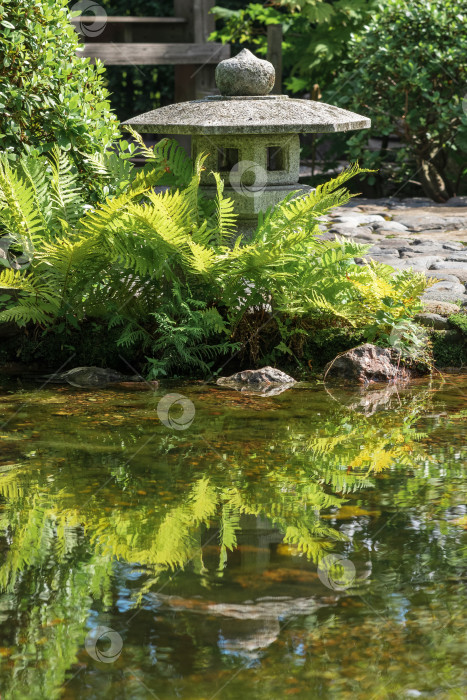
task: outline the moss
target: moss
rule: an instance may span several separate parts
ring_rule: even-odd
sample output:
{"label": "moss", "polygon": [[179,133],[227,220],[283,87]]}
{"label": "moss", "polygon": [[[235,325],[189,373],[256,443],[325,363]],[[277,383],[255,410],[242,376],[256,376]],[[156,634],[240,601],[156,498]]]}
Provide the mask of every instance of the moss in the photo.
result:
{"label": "moss", "polygon": [[309,333],[307,339],[304,349],[304,357],[306,358],[307,364],[312,366],[313,370],[323,369],[326,364],[334,359],[337,355],[365,342],[363,335],[359,332],[348,328],[335,328],[318,329]]}
{"label": "moss", "polygon": [[467,313],[457,313],[450,316],[448,320],[449,320],[450,325],[460,332],[465,340],[467,340]]}
{"label": "moss", "polygon": [[448,331],[433,331],[430,332],[432,345],[433,359],[435,366],[440,368],[445,367],[461,367],[467,365],[467,336],[464,336],[456,330]]}

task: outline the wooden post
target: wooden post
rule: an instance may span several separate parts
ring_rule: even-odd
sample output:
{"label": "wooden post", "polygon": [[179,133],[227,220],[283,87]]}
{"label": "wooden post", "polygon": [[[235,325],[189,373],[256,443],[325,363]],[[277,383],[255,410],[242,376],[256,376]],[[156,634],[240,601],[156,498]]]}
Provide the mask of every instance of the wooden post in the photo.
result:
{"label": "wooden post", "polygon": [[[175,66],[175,102],[198,99],[215,92],[215,82],[214,77],[215,65],[191,64],[182,66]],[[215,0],[174,0],[175,16],[187,18],[187,31],[186,42],[205,43],[215,27],[215,19],[208,11],[215,5]],[[223,60],[220,55],[219,60]]]}
{"label": "wooden post", "polygon": [[267,60],[271,62],[275,69],[275,84],[271,92],[274,94],[282,94],[282,27],[281,23],[276,25],[268,25],[267,30]]}
{"label": "wooden post", "polygon": [[[215,30],[215,20],[210,11],[216,4],[215,0],[193,0],[194,10],[194,39],[195,43],[203,43],[207,42],[210,35]],[[216,92],[215,75],[215,65],[207,65],[201,66],[196,66],[193,78],[195,82],[195,92],[198,99]],[[219,51],[219,61],[222,60]]]}

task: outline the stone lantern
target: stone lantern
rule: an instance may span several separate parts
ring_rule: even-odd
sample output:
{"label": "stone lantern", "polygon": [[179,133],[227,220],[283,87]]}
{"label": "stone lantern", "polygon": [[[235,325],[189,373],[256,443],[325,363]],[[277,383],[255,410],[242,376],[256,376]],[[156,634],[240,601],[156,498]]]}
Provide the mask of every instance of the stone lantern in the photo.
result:
{"label": "stone lantern", "polygon": [[139,132],[191,136],[191,151],[194,158],[200,153],[208,153],[201,179],[201,186],[207,195],[214,195],[215,189],[210,171],[219,171],[225,185],[225,194],[234,200],[240,232],[247,233],[255,228],[259,212],[277,204],[290,192],[305,192],[311,188],[299,184],[300,147],[299,133],[329,133],[371,127],[370,119],[352,112],[317,101],[290,98],[286,95],[269,95],[275,80],[274,66],[269,62],[257,58],[245,48],[236,57],[220,62],[216,69],[216,83],[221,94],[193,101],[166,106],[143,114],[124,122]]}

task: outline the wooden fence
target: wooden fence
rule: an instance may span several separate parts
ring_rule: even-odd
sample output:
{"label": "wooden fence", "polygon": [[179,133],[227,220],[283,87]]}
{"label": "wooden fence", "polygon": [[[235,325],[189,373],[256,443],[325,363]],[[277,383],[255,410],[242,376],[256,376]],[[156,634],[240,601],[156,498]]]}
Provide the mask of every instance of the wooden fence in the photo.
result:
{"label": "wooden fence", "polygon": [[99,58],[105,65],[175,65],[175,101],[179,102],[192,99],[198,99],[215,91],[214,71],[218,62],[230,56],[230,46],[206,41],[214,28],[214,17],[208,12],[215,4],[215,0],[174,0],[175,17],[127,17],[109,16],[102,20],[93,16],[84,16],[73,18],[72,23],[79,26],[82,39],[85,43],[84,50],[81,54],[92,59]]}
{"label": "wooden fence", "polygon": [[[174,96],[176,102],[198,99],[216,92],[214,73],[216,65],[222,60],[230,57],[230,46],[207,41],[215,26],[215,20],[210,11],[216,0],[174,0],[175,17],[151,17],[109,16],[105,18],[86,16],[73,18],[72,23],[80,28],[80,33],[85,45],[81,55],[94,59],[99,58],[105,65],[175,65],[175,85]],[[276,67],[276,85],[273,92],[281,92],[281,54],[282,26],[277,25],[268,27],[268,58]]]}

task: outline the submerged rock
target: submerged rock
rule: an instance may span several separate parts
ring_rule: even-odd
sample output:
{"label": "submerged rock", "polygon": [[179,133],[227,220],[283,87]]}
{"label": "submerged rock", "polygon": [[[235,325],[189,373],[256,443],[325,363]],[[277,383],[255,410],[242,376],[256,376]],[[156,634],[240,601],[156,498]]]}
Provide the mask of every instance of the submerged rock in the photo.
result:
{"label": "submerged rock", "polygon": [[[296,382],[293,378],[280,370],[269,366],[256,370],[244,370],[228,377],[220,377],[217,381],[217,385],[225,385],[232,386],[236,388],[243,387],[254,389],[258,389],[266,387],[280,386],[283,387],[286,385],[290,386]],[[267,392],[270,394],[273,392]]]}
{"label": "submerged rock", "polygon": [[67,383],[73,386],[81,388],[106,386],[110,384],[125,382],[139,382],[142,378],[136,375],[128,376],[114,370],[95,367],[78,367],[67,371],[55,373],[51,375],[45,376],[49,383]]}
{"label": "submerged rock", "polygon": [[129,380],[131,381],[113,382],[109,385],[114,389],[120,389],[128,391],[149,391],[147,390],[155,391],[159,386],[159,382],[156,380],[147,381],[143,381]]}
{"label": "submerged rock", "polygon": [[325,378],[339,378],[349,382],[356,382],[367,385],[371,382],[406,381],[411,378],[412,373],[406,366],[401,363],[401,354],[396,350],[388,348],[382,348],[368,343],[352,349],[337,357],[325,367]]}

